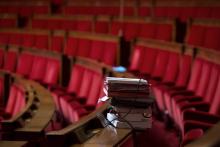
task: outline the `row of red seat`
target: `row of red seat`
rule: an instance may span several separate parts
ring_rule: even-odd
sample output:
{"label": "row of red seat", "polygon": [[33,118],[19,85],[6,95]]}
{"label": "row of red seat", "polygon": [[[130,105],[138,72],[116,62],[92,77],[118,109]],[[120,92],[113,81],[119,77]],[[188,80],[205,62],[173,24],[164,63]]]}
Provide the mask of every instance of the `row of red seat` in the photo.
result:
{"label": "row of red seat", "polygon": [[136,6],[125,6],[124,5],[122,13],[119,6],[91,6],[75,5],[70,5],[64,6],[63,11],[64,15],[103,15],[118,16],[123,13],[123,15],[128,16],[157,16],[155,17],[177,18],[181,20],[179,21],[185,22],[190,18],[211,18],[218,19],[220,18],[219,11],[219,7],[213,6],[195,6],[185,6],[180,4],[176,6],[174,6],[170,2],[171,6],[167,5],[163,6],[153,6],[153,7],[148,4],[148,6],[141,5],[137,8],[134,7]]}
{"label": "row of red seat", "polygon": [[16,73],[22,76],[39,82],[46,85],[52,85],[57,84],[59,79],[61,67],[61,62],[59,59],[42,56],[29,52],[25,52],[25,51],[19,54],[18,50],[14,49],[10,49],[7,51],[2,50],[4,49],[0,49],[0,57],[1,55],[0,62],[0,69],[2,69],[6,70],[10,72]]}
{"label": "row of red seat", "polygon": [[11,31],[7,32],[8,31],[4,31],[0,33],[0,44],[5,45],[13,45],[20,46],[26,48],[31,48],[39,50],[43,49],[46,50],[50,50],[58,52],[62,52],[67,55],[73,57],[77,56],[88,57],[94,59],[98,61],[101,61],[109,65],[114,65],[118,64],[118,60],[117,56],[120,52],[120,41],[119,37],[117,37],[106,35],[96,35],[80,33],[69,33],[68,37],[65,36],[65,32],[60,31],[62,32],[53,33],[50,37],[50,32],[44,31],[41,32],[33,31],[26,32],[25,30],[16,32]]}
{"label": "row of red seat", "polygon": [[173,20],[156,19],[150,18],[146,19],[140,18],[124,18],[122,22],[119,18],[116,18],[110,19],[110,17],[100,18],[99,17],[95,18],[86,16],[76,17],[67,17],[63,18],[63,16],[37,16],[32,19],[32,20],[31,24],[33,29],[37,29],[56,30],[58,29],[63,30],[71,30],[88,32],[92,32],[109,34],[118,35],[121,33],[121,35],[125,36],[125,39],[129,41],[138,37],[157,39],[161,40],[170,41],[174,41],[175,39],[175,21]]}
{"label": "row of red seat", "polygon": [[[158,107],[162,111],[169,115],[180,128],[183,136],[187,133],[184,143],[201,136],[205,130],[214,124],[219,120],[219,99],[220,95],[219,90],[220,83],[219,72],[220,68],[218,60],[206,59],[202,53],[198,53],[195,59],[193,61],[193,50],[189,49],[186,53],[182,55],[182,46],[177,44],[170,45],[158,42],[148,42],[138,41],[137,45],[134,47],[134,51],[129,70],[135,73],[139,76],[146,78],[152,85]],[[214,117],[216,121],[211,121],[204,116]],[[197,119],[196,114],[200,114],[203,119]],[[218,52],[215,58],[218,59]]]}
{"label": "row of red seat", "polygon": [[101,69],[100,68],[98,72],[95,68],[93,69],[77,63],[73,65],[70,80],[67,88],[63,89],[54,89],[52,93],[57,107],[57,109],[64,117],[67,122],[72,123],[73,123],[79,120],[82,116],[86,115],[96,108],[97,103],[98,99],[102,94],[103,96],[102,88],[103,84],[104,76]]}
{"label": "row of red seat", "polygon": [[12,84],[14,85],[11,85],[9,95],[6,106],[4,107],[6,108],[2,108],[1,106],[0,117],[0,121],[4,119],[8,119],[14,116],[21,111],[23,107],[24,107],[26,103],[25,94],[25,90],[20,86],[16,84]]}
{"label": "row of red seat", "polygon": [[50,14],[50,2],[43,2],[29,1],[24,2],[20,1],[22,2],[4,2],[0,3],[0,13],[13,14],[14,14],[27,17],[28,16],[32,16],[34,14]]}

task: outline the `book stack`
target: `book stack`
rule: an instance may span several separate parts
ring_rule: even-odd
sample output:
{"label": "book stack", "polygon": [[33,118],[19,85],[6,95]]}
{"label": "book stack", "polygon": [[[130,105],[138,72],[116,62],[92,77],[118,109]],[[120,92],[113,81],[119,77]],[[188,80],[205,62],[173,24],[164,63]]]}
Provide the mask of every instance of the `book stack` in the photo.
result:
{"label": "book stack", "polygon": [[122,128],[129,128],[141,130],[149,128],[151,128],[152,121],[152,117],[151,105],[153,104],[153,100],[150,95],[150,86],[146,80],[142,79],[125,78],[107,77],[105,81],[104,91],[106,95],[106,96],[110,98],[110,103],[112,107],[112,110],[108,113],[107,114],[107,118],[115,127]]}

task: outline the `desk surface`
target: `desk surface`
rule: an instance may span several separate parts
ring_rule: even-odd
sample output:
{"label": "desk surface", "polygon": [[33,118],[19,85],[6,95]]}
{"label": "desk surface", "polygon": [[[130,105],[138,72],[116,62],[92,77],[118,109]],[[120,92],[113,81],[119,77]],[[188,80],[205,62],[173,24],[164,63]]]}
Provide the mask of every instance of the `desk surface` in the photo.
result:
{"label": "desk surface", "polygon": [[3,147],[20,147],[26,144],[28,142],[24,141],[0,141],[0,146]]}
{"label": "desk surface", "polygon": [[92,138],[88,139],[85,143],[81,144],[75,144],[70,147],[89,147],[104,146],[106,147],[115,146],[119,144],[125,140],[128,136],[130,136],[132,131],[129,129],[117,129],[111,126],[108,126],[99,130],[94,130],[97,131],[98,131]]}

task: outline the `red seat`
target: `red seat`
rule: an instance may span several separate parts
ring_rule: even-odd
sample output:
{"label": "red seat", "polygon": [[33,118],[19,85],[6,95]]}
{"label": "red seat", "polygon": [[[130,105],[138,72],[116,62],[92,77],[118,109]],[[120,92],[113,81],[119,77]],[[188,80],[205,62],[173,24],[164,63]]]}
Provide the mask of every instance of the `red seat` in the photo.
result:
{"label": "red seat", "polygon": [[179,68],[179,58],[180,54],[175,53],[171,52],[169,53],[169,57],[167,65],[166,71],[163,78],[161,82],[159,82],[153,85],[152,89],[154,92],[154,96],[155,94],[157,104],[160,110],[165,110],[164,106],[164,102],[162,97],[161,88],[159,87],[166,85],[174,85],[178,72]]}
{"label": "red seat", "polygon": [[95,32],[98,33],[105,33],[105,34],[109,33],[109,22],[107,21],[96,21],[95,24]]}
{"label": "red seat", "polygon": [[145,50],[144,53],[143,57],[141,63],[140,70],[141,74],[146,75],[148,78],[153,72],[157,56],[158,51],[155,49],[149,47],[145,47],[144,50]]}
{"label": "red seat", "polygon": [[15,51],[8,51],[5,53],[4,60],[4,64],[3,69],[7,70],[11,72],[14,72],[16,70],[17,58],[17,52]]}
{"label": "red seat", "polygon": [[79,42],[79,39],[71,37],[69,37],[66,42],[65,45],[64,49],[64,53],[69,56],[76,56]]}
{"label": "red seat", "polygon": [[204,42],[203,47],[210,49],[213,49],[220,50],[220,44],[219,40],[220,36],[220,27],[206,27],[205,39]]}
{"label": "red seat", "polygon": [[33,47],[35,43],[35,35],[33,34],[23,34],[23,40],[22,38],[23,42],[22,40],[22,46],[25,47]]}
{"label": "red seat", "polygon": [[4,50],[2,49],[0,49],[0,69],[3,68],[4,62]]}
{"label": "red seat", "polygon": [[124,30],[124,24],[122,22],[114,21],[114,23],[113,21],[111,25],[111,29],[110,33],[113,35],[119,35],[117,36],[122,35],[122,33]]}
{"label": "red seat", "polygon": [[28,77],[28,76],[31,71],[32,66],[33,62],[33,56],[31,54],[27,53],[23,52],[25,53],[21,53],[19,56],[17,67],[16,72],[17,73],[24,76],[24,77]]}
{"label": "red seat", "polygon": [[36,35],[35,38],[35,42],[34,47],[38,49],[48,49],[49,36],[47,35]]}
{"label": "red seat", "polygon": [[33,60],[33,63],[31,71],[29,77],[30,79],[35,80],[41,82],[43,81],[45,75],[46,69],[47,61],[45,57],[37,56],[35,56]]}
{"label": "red seat", "polygon": [[129,71],[134,72],[140,72],[140,67],[142,64],[142,62],[144,58],[144,50],[145,52],[144,48],[145,49],[143,46],[139,46],[137,45],[133,48],[133,52],[131,56],[130,62]]}
{"label": "red seat", "polygon": [[61,71],[60,65],[60,61],[57,59],[52,59],[48,58],[47,61],[46,69],[45,74],[43,81],[43,83],[49,86],[52,86],[58,84],[58,82],[60,74],[60,69]]}
{"label": "red seat", "polygon": [[117,60],[118,48],[119,48],[118,44],[119,46],[118,42],[105,42],[105,44],[104,49],[102,54],[103,56],[102,55],[101,62],[102,60],[105,64],[110,65],[116,65]]}
{"label": "red seat", "polygon": [[150,16],[150,8],[146,6],[147,7],[141,6],[138,8],[138,16]]}
{"label": "red seat", "polygon": [[125,23],[124,24],[124,36],[126,41],[131,41],[131,40],[136,38],[139,32],[140,24],[136,23],[133,23],[127,22]]}
{"label": "red seat", "polygon": [[157,25],[156,34],[156,39],[161,40],[167,41],[171,41],[173,40],[172,36],[174,31],[173,30],[172,24],[159,24]]}
{"label": "red seat", "polygon": [[173,110],[171,106],[172,98],[174,96],[180,94],[186,95],[187,94],[192,94],[195,89],[197,88],[200,77],[203,61],[203,60],[200,59],[196,59],[193,64],[193,65],[189,81],[187,88],[187,89],[186,91],[184,87],[180,88],[174,88],[170,90],[165,92],[164,95],[164,101],[167,101],[165,102],[167,107],[166,108],[172,117],[173,111]]}
{"label": "red seat", "polygon": [[137,36],[144,38],[148,38],[155,39],[156,37],[156,25],[151,23],[143,23],[145,24],[141,24],[140,29],[139,35]]}
{"label": "red seat", "polygon": [[88,57],[91,50],[91,40],[85,39],[80,38],[78,44],[77,52],[76,55],[79,56],[84,57]]}
{"label": "red seat", "polygon": [[191,45],[199,46],[203,46],[202,45],[205,40],[204,41],[205,37],[205,27],[203,26],[198,25],[195,25],[191,26],[189,33],[187,37],[187,38],[186,42]]}
{"label": "red seat", "polygon": [[68,94],[69,95],[76,95],[78,93],[81,86],[81,83],[84,72],[84,68],[82,66],[78,65],[74,65],[72,69],[70,78],[68,86],[65,90],[61,90],[57,89],[53,90],[53,97],[58,110],[58,111],[62,112],[61,111],[60,96]]}
{"label": "red seat", "polygon": [[59,53],[63,52],[64,42],[65,39],[64,34],[53,34],[55,35],[51,36],[50,49],[50,50],[58,52],[61,52]]}
{"label": "red seat", "polygon": [[92,22],[88,20],[78,20],[77,22],[76,29],[77,31],[90,32],[92,31]]}
{"label": "red seat", "polygon": [[98,61],[101,61],[102,57],[105,44],[105,42],[103,41],[93,40],[91,44],[92,44],[91,47],[90,54],[89,52],[89,57]]}

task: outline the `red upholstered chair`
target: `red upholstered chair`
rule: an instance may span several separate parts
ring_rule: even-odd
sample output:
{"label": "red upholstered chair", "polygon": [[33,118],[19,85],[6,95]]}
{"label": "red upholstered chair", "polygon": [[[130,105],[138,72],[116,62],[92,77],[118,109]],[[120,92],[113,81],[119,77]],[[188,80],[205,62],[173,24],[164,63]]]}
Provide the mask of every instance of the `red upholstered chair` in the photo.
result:
{"label": "red upholstered chair", "polygon": [[89,52],[89,57],[98,61],[101,61],[103,53],[104,48],[105,46],[105,42],[103,41],[93,40],[91,44],[92,44],[91,47],[90,54]]}
{"label": "red upholstered chair", "polygon": [[219,7],[212,7],[211,10],[211,17],[214,18],[219,19],[220,18],[220,14],[219,11],[220,13]]}
{"label": "red upholstered chair", "polygon": [[14,104],[15,102],[14,106],[12,116],[14,116],[22,110],[22,108],[26,107],[25,106],[25,102],[26,104],[25,99],[25,93],[21,87],[18,87],[17,92],[16,98],[13,100],[15,100]]}
{"label": "red upholstered chair", "polygon": [[77,20],[76,30],[79,31],[87,32],[91,32],[92,30],[92,21],[88,20]]}
{"label": "red upholstered chair", "polygon": [[29,33],[25,34],[27,33],[23,34],[23,40],[22,38],[23,42],[22,40],[22,46],[25,47],[33,47],[35,43],[35,35],[33,34],[27,34]]}
{"label": "red upholstered chair", "polygon": [[162,80],[162,81],[157,83],[152,86],[152,89],[156,98],[156,101],[158,106],[160,110],[165,110],[164,106],[164,102],[162,96],[161,90],[161,86],[164,87],[162,86],[169,85],[167,86],[172,85],[176,84],[175,83],[176,78],[178,73],[179,67],[180,54],[171,52],[169,53],[169,57],[167,65],[166,71]]}
{"label": "red upholstered chair", "polygon": [[8,45],[10,36],[10,34],[5,32],[0,32],[0,44],[3,45]]}
{"label": "red upholstered chair", "polygon": [[121,22],[117,21],[113,21],[111,25],[111,29],[110,33],[113,35],[122,35],[122,34],[124,31],[124,24]]}
{"label": "red upholstered chair", "polygon": [[139,37],[144,38],[148,38],[155,39],[156,37],[156,25],[152,23],[143,23],[145,24],[141,24],[140,29],[138,36]]}
{"label": "red upholstered chair", "polygon": [[158,53],[156,58],[155,65],[153,71],[151,75],[151,79],[150,81],[153,85],[155,79],[157,82],[158,80],[162,80],[163,77],[166,71],[168,60],[169,56],[169,52],[161,50],[158,50]]}
{"label": "red upholstered chair", "polygon": [[91,50],[91,40],[85,39],[80,38],[78,44],[77,52],[76,55],[79,56],[84,57],[88,57]]}
{"label": "red upholstered chair", "polygon": [[205,40],[204,41],[205,37],[205,27],[203,26],[198,25],[195,25],[191,26],[189,31],[188,34],[186,42],[187,43],[191,45],[199,46],[203,46],[202,45]]}
{"label": "red upholstered chair", "polygon": [[16,72],[17,73],[25,77],[28,77],[29,73],[31,72],[33,61],[34,56],[29,53],[26,53],[24,52],[20,54],[18,60]]}
{"label": "red upholstered chair", "polygon": [[91,88],[88,93],[86,92],[87,95],[85,103],[82,105],[81,105],[75,101],[71,102],[70,103],[68,108],[70,120],[70,122],[75,122],[79,120],[79,118],[86,114],[90,113],[88,112],[95,109],[99,96],[100,92],[102,89],[102,83],[103,79],[101,74],[93,72],[93,74],[91,84]]}
{"label": "red upholstered chair", "polygon": [[168,11],[169,7],[163,7],[157,6],[159,7],[155,7],[154,11],[154,15],[157,17],[166,17],[167,15],[167,11],[168,13],[167,9]]}
{"label": "red upholstered chair", "polygon": [[35,39],[34,47],[38,49],[48,49],[49,37],[48,35],[37,35],[36,34]]}
{"label": "red upholstered chair", "polygon": [[96,21],[95,24],[95,32],[98,33],[105,33],[105,34],[109,33],[109,22],[107,21]]}
{"label": "red upholstered chair", "polygon": [[147,7],[143,6],[140,6],[138,9],[138,16],[150,16],[150,8],[146,6]]}
{"label": "red upholstered chair", "polygon": [[[218,89],[220,88],[220,79],[218,74],[218,78],[216,87],[215,92],[213,96],[213,100],[210,104],[210,106],[207,112],[206,113],[204,109],[202,109],[204,106],[205,105],[201,103],[196,106],[193,106],[198,110],[192,109],[187,109],[183,112],[183,116],[184,132],[185,134],[191,130],[198,128],[199,128],[203,131],[205,131],[211,127],[215,124],[220,120],[220,108],[219,110],[220,101],[219,99],[220,93]],[[195,135],[192,137],[196,138],[199,136]]]}
{"label": "red upholstered chair", "polygon": [[191,70],[192,57],[188,55],[183,55],[180,60],[179,70],[175,85],[167,86],[163,86],[158,88],[157,91],[157,99],[163,99],[164,103],[162,107],[163,108],[168,111],[169,114],[172,114],[171,109],[171,104],[169,99],[164,96],[167,96],[170,90],[171,91],[172,91],[176,89],[182,90],[180,89],[185,89],[187,85],[189,78]]}
{"label": "red upholstered chair", "polygon": [[144,50],[145,50],[144,53],[143,58],[144,56],[143,60],[144,59],[141,63],[140,69],[140,73],[147,77],[150,77],[148,76],[152,75],[154,69],[157,56],[158,52],[157,50],[149,47],[145,47]]}
{"label": "red upholstered chair", "polygon": [[47,19],[33,18],[31,22],[31,25],[32,29],[46,29],[47,28],[48,20]]}
{"label": "red upholstered chair", "polygon": [[42,14],[49,14],[50,12],[50,8],[48,4],[37,4],[33,6],[33,13],[35,14],[39,14],[37,15]]}
{"label": "red upholstered chair", "polygon": [[157,25],[156,34],[156,39],[161,40],[167,41],[171,41],[173,40],[172,36],[173,32],[173,28],[172,24],[159,24]]}
{"label": "red upholstered chair", "polygon": [[52,19],[48,19],[47,22],[47,28],[45,29],[52,30],[57,30],[62,28],[62,20],[58,19],[54,19],[56,18]]}
{"label": "red upholstered chair", "polygon": [[12,33],[9,38],[9,44],[11,45],[15,45],[20,46],[21,44],[22,39],[22,35],[19,33]]}
{"label": "red upholstered chair", "polygon": [[220,50],[220,44],[219,40],[220,36],[220,27],[207,27],[206,29],[205,38],[204,42],[203,47],[207,48],[212,49]]}
{"label": "red upholstered chair", "polygon": [[163,96],[164,96],[164,100],[166,105],[166,108],[171,116],[173,115],[173,110],[171,106],[172,98],[173,97],[176,95],[180,94],[185,95],[189,95],[193,93],[197,87],[198,85],[201,73],[202,66],[203,62],[204,61],[200,59],[196,59],[193,64],[193,65],[189,81],[186,89],[183,87],[178,88],[174,88],[170,90],[165,92]]}
{"label": "red upholstered chair", "polygon": [[76,30],[77,24],[76,20],[63,20],[61,25],[61,29],[64,30]]}
{"label": "red upholstered chair", "polygon": [[17,58],[17,52],[16,51],[12,51],[12,49],[10,52],[10,50],[6,52],[4,56],[4,64],[3,69],[7,70],[11,72],[14,72],[16,70]]}
{"label": "red upholstered chair", "polygon": [[[216,91],[217,83],[219,76],[219,66],[211,66],[209,70],[209,71],[204,72],[201,77],[201,81],[195,96],[187,97],[183,97],[176,100],[174,104],[176,104],[176,114],[175,114],[178,122],[180,123],[178,124],[183,126],[182,122],[183,122],[182,114],[183,114],[185,110],[192,108],[196,109],[197,108],[203,108],[200,110],[207,110],[207,107],[211,106],[211,104],[213,101],[214,95]],[[207,70],[207,66],[205,69],[205,66],[203,72],[206,68]],[[208,80],[204,79],[207,78]]]}
{"label": "red upholstered chair", "polygon": [[51,41],[50,50],[54,51],[62,53],[61,52],[63,51],[64,43],[64,36],[55,35],[51,37]]}
{"label": "red upholstered chair", "polygon": [[127,22],[125,23],[124,24],[124,36],[126,41],[131,41],[136,38],[139,32],[140,26],[141,25],[137,23]]}
{"label": "red upholstered chair", "polygon": [[77,38],[72,37],[68,37],[66,42],[65,45],[64,50],[64,54],[68,55],[69,56],[76,56],[79,44],[79,39]]}
{"label": "red upholstered chair", "polygon": [[103,51],[102,56],[103,54],[101,61],[103,61],[105,64],[110,65],[116,65],[117,60],[118,46],[118,42],[105,42],[104,50]]}
{"label": "red upholstered chair", "polygon": [[0,18],[0,28],[10,28],[17,27],[17,18],[16,17],[12,17],[5,15],[6,16],[2,15],[4,16]]}
{"label": "red upholstered chair", "polygon": [[29,5],[31,6],[25,5],[24,6],[20,6],[19,15],[23,17],[28,17],[32,16],[33,12],[33,6]]}
{"label": "red upholstered chair", "polygon": [[[201,97],[201,99],[205,96],[206,92],[206,90],[209,85],[208,85],[211,74],[212,64],[204,61],[203,65],[202,66],[201,72],[200,79],[198,83],[198,85],[194,91],[195,92],[191,95],[184,96],[180,95],[175,95],[177,96],[172,97],[172,109],[174,110],[173,112],[173,116],[177,123],[181,125],[182,121],[181,114],[182,116],[182,108],[186,106],[187,104],[185,103],[189,103],[191,101],[193,101],[193,97]],[[192,104],[188,104],[190,105]]]}
{"label": "red upholstered chair", "polygon": [[[91,82],[92,82],[93,72],[89,71],[91,70],[85,69],[81,82],[79,91],[76,91],[76,96],[72,97],[74,96],[60,96],[59,101],[60,101],[60,105],[63,116],[68,120],[69,116],[69,112],[68,112],[69,110],[67,109],[72,109],[76,108],[75,105],[70,105],[72,101],[74,104],[76,100],[77,101],[78,101],[82,103],[85,103],[87,97],[89,93]],[[78,104],[77,107],[78,109]],[[67,108],[70,107],[72,108]]]}
{"label": "red upholstered chair", "polygon": [[140,72],[140,67],[142,64],[144,58],[145,60],[144,55],[145,48],[142,46],[136,45],[133,49],[133,50],[130,61],[129,71],[133,72],[135,73]]}
{"label": "red upholstered chair", "polygon": [[185,22],[190,18],[195,18],[196,10],[196,8],[194,7],[182,7],[180,13],[180,21]]}
{"label": "red upholstered chair", "polygon": [[47,65],[47,61],[45,57],[37,56],[35,56],[33,60],[33,63],[31,71],[29,77],[30,79],[35,80],[41,82],[42,82],[45,76],[46,68],[45,68]]}
{"label": "red upholstered chair", "polygon": [[50,86],[54,86],[54,85],[58,84],[59,77],[60,75],[60,71],[61,67],[60,62],[58,59],[53,59],[47,58],[47,62],[45,74],[44,78],[42,82],[44,83],[42,84],[45,84],[50,87]]}
{"label": "red upholstered chair", "polygon": [[17,92],[17,86],[13,85],[11,85],[8,99],[6,106],[4,110],[4,111],[1,112],[1,116],[6,119],[11,118],[9,117],[13,116],[14,108],[16,102]]}
{"label": "red upholstered chair", "polygon": [[4,62],[4,50],[2,49],[0,49],[0,69],[3,68]]}
{"label": "red upholstered chair", "polygon": [[70,80],[67,88],[65,89],[58,89],[60,88],[53,90],[53,97],[58,110],[59,111],[61,112],[60,97],[60,96],[67,95],[72,95],[76,96],[79,91],[82,83],[81,82],[83,77],[84,71],[85,70],[82,66],[78,65],[74,65],[72,68],[71,74],[70,76]]}
{"label": "red upholstered chair", "polygon": [[4,119],[8,119],[13,116],[20,112],[21,110],[25,105],[25,101],[24,92],[22,88],[21,89],[18,85],[13,84],[10,88],[9,97],[5,108],[4,111],[1,111],[1,115],[3,118]]}
{"label": "red upholstered chair", "polygon": [[211,16],[211,7],[196,7],[196,12],[194,17],[197,18],[210,18]]}

